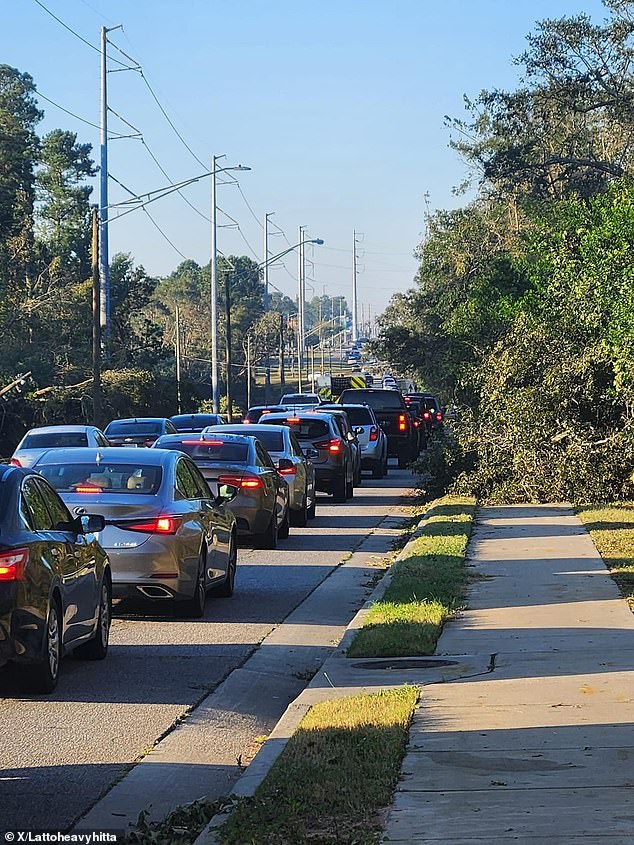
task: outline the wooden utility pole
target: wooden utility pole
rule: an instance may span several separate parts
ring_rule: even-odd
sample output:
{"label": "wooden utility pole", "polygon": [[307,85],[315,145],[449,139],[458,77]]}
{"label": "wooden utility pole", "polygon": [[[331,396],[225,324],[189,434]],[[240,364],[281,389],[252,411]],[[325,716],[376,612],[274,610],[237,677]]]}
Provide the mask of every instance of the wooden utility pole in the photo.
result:
{"label": "wooden utility pole", "polygon": [[92,363],[93,377],[92,381],[93,413],[93,424],[100,426],[102,415],[101,360],[101,292],[99,258],[99,213],[97,207],[92,207],[91,211],[92,231],[92,252],[91,256],[92,264]]}
{"label": "wooden utility pole", "polygon": [[247,411],[251,406],[251,382],[252,378],[251,371],[251,362],[252,358],[251,353],[251,334],[250,330],[247,334],[247,358],[246,365],[247,387]]}
{"label": "wooden utility pole", "polygon": [[231,303],[230,276],[227,272],[225,275],[225,331],[226,353],[226,395],[228,422],[231,423],[233,414],[231,388],[232,351],[231,324]]}
{"label": "wooden utility pole", "polygon": [[180,324],[180,310],[178,304],[175,307],[175,347],[176,369],[176,387],[177,409],[177,413],[180,414],[182,410],[181,391],[181,347]]}

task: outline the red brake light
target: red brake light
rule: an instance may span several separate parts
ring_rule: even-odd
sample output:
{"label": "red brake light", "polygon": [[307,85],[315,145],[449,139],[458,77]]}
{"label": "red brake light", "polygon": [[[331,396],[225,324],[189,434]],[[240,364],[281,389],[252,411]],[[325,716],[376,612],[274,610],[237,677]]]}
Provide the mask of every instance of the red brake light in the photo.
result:
{"label": "red brake light", "polygon": [[219,440],[208,440],[204,437],[202,440],[194,441],[183,441],[189,443],[187,444],[200,445],[202,444],[210,446],[219,447],[223,446],[225,441]]}
{"label": "red brake light", "polygon": [[267,409],[266,409],[262,411],[261,416],[266,415],[271,413],[271,411]]}
{"label": "red brake light", "polygon": [[298,424],[301,422],[300,418],[287,418],[287,422],[290,423]]}
{"label": "red brake light", "polygon": [[15,458],[11,458],[10,462],[9,460],[10,465],[16,466],[17,467],[21,467],[22,465],[19,459]]}
{"label": "red brake light", "polygon": [[286,468],[282,469],[278,469],[278,474],[283,476],[288,475],[296,475],[296,466]]}
{"label": "red brake light", "polygon": [[398,430],[401,431],[406,431],[407,429],[407,422],[406,415],[402,414],[399,415],[398,424]]}
{"label": "red brake light", "polygon": [[418,420],[414,420],[413,423],[414,427],[417,428],[420,426],[420,421]]}
{"label": "red brake light", "polygon": [[162,516],[151,520],[143,522],[123,524],[117,526],[129,530],[147,533],[166,534],[172,535],[176,533],[182,522],[182,517]]}
{"label": "red brake light", "polygon": [[378,440],[378,430],[376,426],[372,426],[370,432],[369,437],[369,441],[373,442]]}
{"label": "red brake light", "polygon": [[431,415],[429,411],[427,410],[425,410],[423,414],[423,416],[425,420],[429,420],[431,419]]}
{"label": "red brake light", "polygon": [[441,412],[437,412],[436,417],[437,421],[442,421],[443,419],[443,415]]}
{"label": "red brake light", "polygon": [[405,402],[409,404],[412,401],[410,397],[404,396],[406,397],[403,397]]}
{"label": "red brake light", "polygon": [[218,484],[225,484],[243,489],[260,489],[263,485],[261,480],[259,477],[250,475],[221,475],[218,479]]}
{"label": "red brake light", "polygon": [[313,444],[315,448],[324,450],[328,449],[329,452],[334,453],[340,453],[342,450],[342,445],[341,440],[335,438],[318,442]]}
{"label": "red brake light", "polygon": [[85,494],[97,494],[102,492],[103,488],[99,486],[95,485],[77,485],[73,488],[73,492]]}
{"label": "red brake light", "polygon": [[24,571],[29,558],[29,548],[22,548],[0,553],[0,582],[20,581],[24,579]]}

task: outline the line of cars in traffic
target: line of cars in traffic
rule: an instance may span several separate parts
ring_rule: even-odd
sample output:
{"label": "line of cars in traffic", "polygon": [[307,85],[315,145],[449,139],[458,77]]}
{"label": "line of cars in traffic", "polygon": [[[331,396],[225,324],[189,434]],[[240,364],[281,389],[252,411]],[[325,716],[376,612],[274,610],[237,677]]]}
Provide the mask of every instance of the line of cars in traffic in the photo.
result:
{"label": "line of cars in traffic", "polygon": [[[235,587],[238,539],[247,537],[256,548],[273,549],[289,535],[290,526],[303,527],[316,516],[317,492],[329,493],[337,503],[351,499],[365,469],[375,478],[385,477],[391,453],[402,459],[405,440],[410,461],[421,445],[413,416],[400,393],[388,390],[350,391],[337,403],[322,404],[317,396],[285,396],[278,406],[251,408],[241,423],[226,424],[219,414],[195,414],[172,417],[114,420],[102,431],[94,426],[52,426],[30,430],[18,445],[9,464],[0,466],[0,666],[14,662],[28,685],[37,692],[52,692],[57,682],[62,656],[68,651],[89,659],[103,659],[107,653],[113,598],[131,598],[170,603],[178,615],[193,619],[203,616],[207,593],[229,598]],[[397,417],[389,417],[398,397]]]}

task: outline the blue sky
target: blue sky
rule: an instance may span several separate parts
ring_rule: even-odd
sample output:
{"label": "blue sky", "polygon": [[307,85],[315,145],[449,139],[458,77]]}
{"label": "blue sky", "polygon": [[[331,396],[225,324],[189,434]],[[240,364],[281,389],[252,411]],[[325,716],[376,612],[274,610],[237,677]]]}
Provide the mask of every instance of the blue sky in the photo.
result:
{"label": "blue sky", "polygon": [[[606,16],[600,0],[522,0],[513,4],[499,0],[391,0],[323,0],[320,4],[283,0],[126,0],[42,0],[48,8],[92,44],[99,45],[99,27],[123,23],[125,31],[112,33],[112,41],[142,64],[148,79],[180,133],[202,161],[226,153],[228,164],[247,164],[253,171],[237,175],[248,201],[260,220],[267,211],[295,244],[298,224],[326,243],[314,249],[312,279],[316,292],[350,297],[352,231],[360,231],[359,309],[381,312],[393,292],[410,287],[417,265],[411,254],[422,236],[426,194],[431,208],[452,207],[465,201],[451,193],[465,176],[464,165],[449,147],[444,115],[463,116],[463,95],[476,96],[482,88],[513,88],[518,72],[510,59],[521,52],[536,20],[584,12],[599,20]],[[33,0],[5,0],[1,37],[2,61],[32,74],[41,93],[90,122],[99,123],[99,55],[60,26]],[[202,169],[173,133],[137,73],[109,74],[109,106],[142,131],[150,148],[174,182],[197,175]],[[152,274],[168,274],[182,259],[139,210],[110,226],[111,252],[127,251]],[[176,194],[149,207],[159,226],[182,253],[203,264],[209,259],[209,224]],[[139,194],[167,184],[139,140],[117,140],[110,143],[109,173]],[[218,188],[218,204],[240,223],[241,230],[261,261],[263,232],[234,185]],[[46,114],[40,133],[59,126],[77,131],[80,139],[98,145],[98,132],[42,101]],[[270,281],[290,296],[295,291],[296,259],[290,255],[285,266],[271,269]],[[218,247],[225,253],[252,254],[237,230],[221,227]],[[187,198],[204,214],[209,214],[209,179],[187,188]],[[269,240],[272,253],[286,248],[281,234]],[[113,183],[109,202],[121,201],[126,195]],[[111,129],[130,131],[112,115]]]}

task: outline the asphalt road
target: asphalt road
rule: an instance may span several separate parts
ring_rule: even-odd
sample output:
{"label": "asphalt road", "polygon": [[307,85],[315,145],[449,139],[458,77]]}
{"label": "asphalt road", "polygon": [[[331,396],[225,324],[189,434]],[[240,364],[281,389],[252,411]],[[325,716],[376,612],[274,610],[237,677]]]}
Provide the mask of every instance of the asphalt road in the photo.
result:
{"label": "asphalt road", "polygon": [[108,657],[104,663],[85,662],[70,657],[64,660],[56,694],[48,698],[23,697],[9,671],[0,672],[0,830],[66,830],[165,735],[252,654],[262,640],[287,617],[388,514],[399,515],[413,477],[408,472],[391,468],[388,478],[377,482],[366,477],[350,503],[335,506],[327,496],[319,499],[316,519],[305,529],[291,529],[291,535],[275,552],[240,548],[236,591],[231,599],[208,598],[205,618],[197,621],[174,619],[171,612],[148,614],[148,607],[122,603],[116,607]]}

